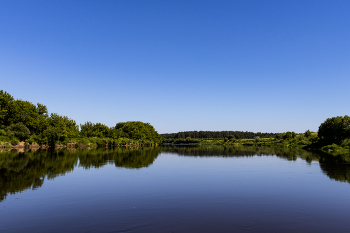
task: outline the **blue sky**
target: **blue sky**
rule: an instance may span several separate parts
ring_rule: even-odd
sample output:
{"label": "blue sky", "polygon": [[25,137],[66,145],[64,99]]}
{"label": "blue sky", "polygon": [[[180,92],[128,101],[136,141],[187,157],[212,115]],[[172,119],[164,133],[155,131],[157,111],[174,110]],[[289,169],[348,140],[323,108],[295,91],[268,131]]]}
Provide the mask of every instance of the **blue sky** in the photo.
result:
{"label": "blue sky", "polygon": [[350,1],[247,1],[179,1],[23,1],[0,1],[0,89],[7,91],[16,98],[46,105],[50,113],[58,113],[72,118],[79,124],[87,121],[98,122],[113,126],[118,122],[138,120],[151,123],[159,133],[166,133],[195,130],[232,130],[262,132],[283,132],[288,131],[303,132],[308,129],[317,132],[319,124],[329,117],[349,115],[350,100]]}

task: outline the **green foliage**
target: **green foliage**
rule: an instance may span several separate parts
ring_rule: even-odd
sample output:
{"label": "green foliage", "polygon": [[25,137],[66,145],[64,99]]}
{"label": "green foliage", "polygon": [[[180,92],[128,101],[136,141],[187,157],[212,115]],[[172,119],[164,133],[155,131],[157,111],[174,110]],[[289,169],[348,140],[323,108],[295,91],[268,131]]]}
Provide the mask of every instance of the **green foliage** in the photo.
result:
{"label": "green foliage", "polygon": [[1,135],[0,138],[0,142],[8,142],[12,139],[10,137]]}
{"label": "green foliage", "polygon": [[86,138],[79,141],[80,144],[86,145],[90,145],[105,147],[106,145],[110,146],[149,145],[154,145],[161,142],[161,138],[150,124],[137,121],[131,122],[118,123],[115,127],[110,128],[102,123],[98,123],[94,124],[89,121],[82,125],[80,125],[81,131],[75,121],[65,116],[61,116],[55,113],[49,114],[46,106],[39,103],[35,105],[28,101],[16,100],[8,93],[0,89],[0,141],[8,142],[13,138],[17,138],[25,141],[30,144],[37,143],[40,145],[44,145],[48,144],[53,147],[56,144],[66,145],[73,139],[77,141],[78,138]]}
{"label": "green foliage", "polygon": [[343,140],[341,144],[342,147],[350,147],[350,138],[347,138]]}
{"label": "green foliage", "polygon": [[32,144],[34,142],[40,145],[47,145],[48,143],[48,139],[45,135],[45,130],[44,132],[43,134],[36,135],[32,135],[29,140],[30,140]]}
{"label": "green foliage", "polygon": [[346,115],[344,117],[340,116],[329,118],[319,126],[318,135],[323,145],[338,144],[338,145],[345,139],[349,137],[350,137],[350,117]]}
{"label": "green foliage", "polygon": [[304,136],[308,138],[309,137],[313,134],[312,133],[310,130],[306,130],[308,131],[305,131]]}
{"label": "green foliage", "polygon": [[13,101],[14,99],[10,94],[2,90],[0,90],[0,128],[4,128],[6,125],[7,120],[8,116],[9,103]]}
{"label": "green foliage", "polygon": [[26,143],[31,145],[32,144],[36,142],[36,140],[35,140],[37,136],[36,135],[32,135],[27,139],[25,141]]}
{"label": "green foliage", "polygon": [[230,140],[233,136],[234,138],[235,139],[254,139],[257,135],[261,138],[266,138],[273,137],[273,138],[277,135],[273,133],[266,133],[256,132],[258,133],[251,132],[245,131],[247,132],[239,131],[187,131],[183,132],[174,133],[166,134],[161,134],[161,136],[165,139],[183,139],[189,137],[195,139],[222,139],[227,138]]}
{"label": "green foliage", "polygon": [[20,141],[20,140],[14,137],[10,140],[10,143],[13,145],[17,145]]}
{"label": "green foliage", "polygon": [[117,123],[114,129],[114,137],[117,138],[121,136],[124,137],[136,140],[149,140],[154,143],[159,143],[161,142],[161,138],[159,134],[155,131],[154,127],[149,124],[150,123],[145,123],[138,121],[128,121],[130,122]]}
{"label": "green foliage", "polygon": [[14,136],[18,138],[19,140],[23,141],[29,138],[30,136],[30,132],[28,128],[21,122],[13,124],[7,127],[7,130],[12,132]]}
{"label": "green foliage", "polygon": [[292,139],[296,137],[296,133],[294,132],[293,132],[287,131],[289,132],[284,133],[282,137],[283,139],[287,140]]}
{"label": "green foliage", "polygon": [[42,112],[43,106],[44,105],[40,105],[40,111],[38,112],[37,106],[36,106],[31,103],[27,101],[19,100],[15,100],[8,103],[7,115],[5,121],[5,125],[9,125],[21,122],[26,125],[31,132],[40,133],[44,131],[47,126],[47,124],[46,120],[47,116],[46,114],[40,115],[39,112]]}
{"label": "green foliage", "polygon": [[7,136],[7,134],[5,130],[4,129],[0,129],[0,136]]}
{"label": "green foliage", "polygon": [[322,150],[329,151],[335,151],[343,149],[343,148],[336,144],[332,144],[330,145],[329,145],[322,147]]}
{"label": "green foliage", "polygon": [[53,113],[54,114],[51,114],[48,120],[49,124],[50,131],[54,130],[51,128],[55,128],[56,132],[59,132],[59,140],[63,141],[68,138],[72,138],[79,137],[79,127],[74,120],[70,119],[66,116],[61,116],[57,114]]}
{"label": "green foliage", "polygon": [[112,130],[107,126],[103,124],[99,123],[94,124],[89,121],[82,125],[81,123],[80,127],[81,129],[80,131],[80,135],[83,137],[101,137],[99,138],[106,137],[110,137],[112,133]]}
{"label": "green foliage", "polygon": [[55,145],[60,138],[61,136],[61,130],[59,128],[55,127],[49,127],[49,128],[45,130],[43,134],[47,139],[48,144],[51,146],[55,146]]}

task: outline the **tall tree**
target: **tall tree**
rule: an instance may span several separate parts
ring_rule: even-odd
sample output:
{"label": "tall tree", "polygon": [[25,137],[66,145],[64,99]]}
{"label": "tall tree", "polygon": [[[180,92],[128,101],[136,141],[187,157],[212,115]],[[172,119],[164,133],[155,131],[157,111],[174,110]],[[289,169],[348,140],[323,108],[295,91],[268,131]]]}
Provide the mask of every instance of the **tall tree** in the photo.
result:
{"label": "tall tree", "polygon": [[141,140],[149,140],[153,142],[154,143],[159,143],[161,142],[161,138],[159,134],[155,130],[153,126],[148,123],[144,123],[140,121],[131,121],[127,122],[124,122],[116,124],[115,129],[118,132],[125,137],[132,139]]}
{"label": "tall tree", "polygon": [[14,98],[8,93],[2,90],[0,90],[0,128],[4,128],[9,125],[6,125],[8,116],[8,107],[10,102],[14,101]]}
{"label": "tall tree", "polygon": [[60,140],[64,140],[67,138],[72,138],[79,137],[79,127],[74,120],[71,119],[66,116],[61,116],[55,113],[52,113],[49,118],[48,120],[49,124],[50,132],[58,132],[52,129],[57,129],[59,133],[59,138]]}
{"label": "tall tree", "polygon": [[320,139],[323,144],[327,145],[335,143],[335,144],[339,144],[345,139],[350,137],[350,117],[347,115],[343,116],[345,117],[340,116],[329,118],[319,126],[318,135]]}

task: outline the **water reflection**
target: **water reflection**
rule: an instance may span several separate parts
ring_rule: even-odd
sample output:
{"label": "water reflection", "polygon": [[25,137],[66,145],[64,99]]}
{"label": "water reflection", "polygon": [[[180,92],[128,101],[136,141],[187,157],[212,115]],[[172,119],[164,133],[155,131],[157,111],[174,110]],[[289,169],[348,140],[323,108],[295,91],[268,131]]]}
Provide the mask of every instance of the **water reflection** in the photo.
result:
{"label": "water reflection", "polygon": [[261,147],[246,147],[212,146],[206,146],[202,147],[194,146],[171,146],[169,147],[164,147],[163,152],[175,153],[184,156],[194,156],[205,157],[209,156],[232,157],[239,157],[246,156],[244,157],[261,156],[269,156],[276,155],[277,157],[291,161],[295,161],[298,157],[303,159],[310,163],[310,162],[315,161],[319,161],[320,156],[320,152],[308,151],[297,148],[288,149],[288,148]]}
{"label": "water reflection", "polygon": [[113,164],[117,167],[132,168],[140,168],[150,166],[159,154],[161,149],[156,147],[156,148],[129,149],[125,148],[118,148],[111,150],[102,149],[92,150],[61,150],[49,151],[45,150],[31,151],[27,151],[23,153],[14,150],[4,153],[0,153],[0,201],[4,200],[8,194],[13,194],[28,189],[36,189],[42,186],[45,179],[53,179],[58,176],[63,175],[74,170],[78,166],[86,169],[95,168],[99,168],[107,164]]}
{"label": "water reflection", "polygon": [[181,146],[172,147],[159,147],[135,149],[125,148],[86,150],[62,150],[48,151],[44,150],[19,152],[17,151],[12,151],[0,153],[0,201],[4,200],[8,194],[12,194],[28,189],[36,189],[42,186],[45,179],[53,179],[56,177],[73,171],[76,166],[85,168],[83,169],[99,168],[107,164],[112,164],[118,167],[132,169],[136,169],[150,166],[160,153],[173,153],[182,156],[196,156],[200,157],[205,156],[235,157],[270,156],[275,156],[290,161],[295,161],[298,157],[304,160],[308,163],[315,161],[319,162],[322,170],[328,177],[334,180],[350,183],[350,158],[349,154],[338,154],[334,155],[320,152],[297,149],[266,148],[260,147],[236,147],[214,146],[197,147]]}
{"label": "water reflection", "polygon": [[322,170],[330,179],[343,182],[347,182],[350,183],[350,158],[349,154],[335,154],[335,155],[323,153],[321,157],[320,158],[320,166]]}
{"label": "water reflection", "polygon": [[198,147],[196,146],[182,146],[184,147],[177,146],[169,147],[164,147],[162,151],[164,152],[173,153],[183,156],[190,156],[207,157],[211,156],[230,157],[237,157],[268,156],[275,156],[290,161],[295,161],[298,157],[304,160],[308,163],[312,163],[312,161],[319,162],[321,168],[324,174],[333,180],[350,183],[350,153],[327,153],[320,151],[309,151],[297,148],[287,149],[289,148],[260,147],[237,147],[215,146]]}

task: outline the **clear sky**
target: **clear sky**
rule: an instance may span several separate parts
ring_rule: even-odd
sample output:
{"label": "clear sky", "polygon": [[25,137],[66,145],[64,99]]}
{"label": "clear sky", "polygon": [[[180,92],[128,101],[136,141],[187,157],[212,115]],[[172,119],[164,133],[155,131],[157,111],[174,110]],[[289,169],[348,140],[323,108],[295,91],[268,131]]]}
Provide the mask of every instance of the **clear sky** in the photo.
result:
{"label": "clear sky", "polygon": [[166,133],[195,130],[231,130],[261,132],[283,132],[288,131],[303,132],[308,129],[316,132],[320,124],[329,117],[350,115],[350,1],[324,0],[307,1],[255,0],[233,1],[178,0],[170,1],[133,0],[113,1],[57,1],[20,1],[0,0],[0,89],[7,91],[16,98],[46,105],[50,113],[56,113],[70,117],[79,124],[87,121],[98,122],[113,126],[118,122],[138,120],[152,124],[159,133]]}

